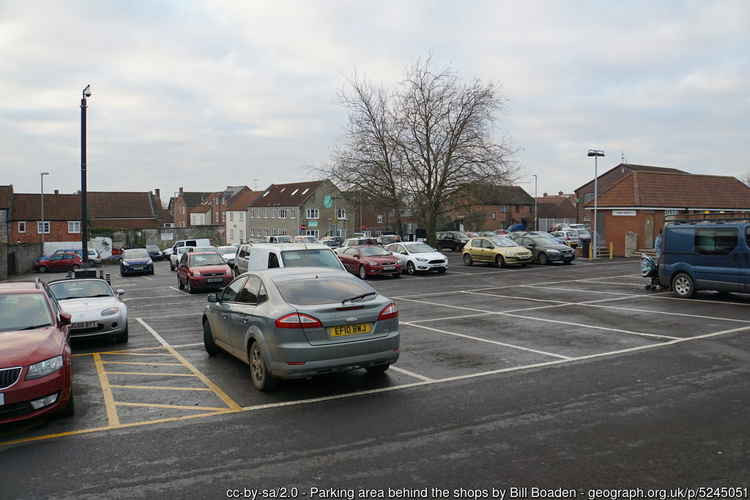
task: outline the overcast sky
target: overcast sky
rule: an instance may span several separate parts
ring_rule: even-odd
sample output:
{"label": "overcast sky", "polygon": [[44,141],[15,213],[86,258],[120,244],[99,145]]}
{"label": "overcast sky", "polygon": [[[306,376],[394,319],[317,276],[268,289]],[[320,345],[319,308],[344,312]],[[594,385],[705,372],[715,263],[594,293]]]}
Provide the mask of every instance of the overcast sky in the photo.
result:
{"label": "overcast sky", "polygon": [[599,170],[618,164],[623,153],[627,162],[680,168],[691,172],[741,176],[750,172],[750,1],[722,1],[468,2],[446,1],[234,1],[34,1],[0,0],[0,184],[13,184],[17,192],[39,192],[39,171],[51,171],[44,188],[73,192],[80,187],[79,104],[81,89],[90,82],[94,93],[89,103],[89,190],[161,190],[164,200],[181,186],[190,191],[213,191],[241,183],[261,189],[270,184],[311,179],[310,166],[325,163],[341,136],[346,117],[336,98],[353,69],[384,85],[395,84],[409,64],[431,52],[437,66],[452,65],[462,77],[500,82],[508,102],[498,121],[497,137],[510,136],[522,169],[522,186],[534,194],[530,174],[539,174],[539,192],[571,191],[593,176],[593,161],[585,157],[588,147],[602,148],[608,153]]}

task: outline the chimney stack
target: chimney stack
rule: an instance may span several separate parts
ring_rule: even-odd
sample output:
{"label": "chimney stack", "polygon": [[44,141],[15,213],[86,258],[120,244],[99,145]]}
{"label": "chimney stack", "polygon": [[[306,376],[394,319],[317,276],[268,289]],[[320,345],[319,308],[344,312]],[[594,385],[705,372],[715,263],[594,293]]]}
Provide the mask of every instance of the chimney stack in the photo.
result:
{"label": "chimney stack", "polygon": [[59,189],[54,189],[54,194],[57,195],[59,194]]}
{"label": "chimney stack", "polygon": [[545,191],[543,194],[543,197],[547,197],[548,195],[547,191],[546,193]]}
{"label": "chimney stack", "polygon": [[160,190],[159,188],[156,188],[154,189],[155,197],[160,200]]}
{"label": "chimney stack", "polygon": [[179,196],[182,196],[183,194],[183,188],[181,185],[179,188]]}
{"label": "chimney stack", "polygon": [[564,194],[563,191],[559,191],[559,196],[562,196]]}

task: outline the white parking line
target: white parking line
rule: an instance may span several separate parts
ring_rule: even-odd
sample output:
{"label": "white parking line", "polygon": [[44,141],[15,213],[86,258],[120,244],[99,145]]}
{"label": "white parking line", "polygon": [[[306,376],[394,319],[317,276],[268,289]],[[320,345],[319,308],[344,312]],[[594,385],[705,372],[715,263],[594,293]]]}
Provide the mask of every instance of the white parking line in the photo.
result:
{"label": "white parking line", "polygon": [[663,335],[646,333],[614,328],[590,325],[580,323],[534,317],[510,313],[497,313],[509,316],[519,318],[566,325],[592,329],[596,329],[615,332],[648,337],[673,340],[681,338],[677,337]]}
{"label": "white parking line", "polygon": [[400,323],[405,325],[428,330],[443,334],[449,335],[492,344],[511,348],[530,352],[560,359],[571,359],[570,357],[545,351],[537,350],[517,345],[505,343],[484,338],[467,335],[426,326],[407,322]]}
{"label": "white parking line", "polygon": [[598,305],[598,304],[589,303],[585,305],[592,307],[606,308],[626,311],[646,313],[654,313],[658,314],[676,316],[711,320],[746,323],[750,323],[750,320],[743,320],[731,318],[720,317],[673,312],[659,311],[619,306]]}
{"label": "white parking line", "polygon": [[124,301],[142,300],[165,299],[173,299],[177,297],[180,297],[184,294],[179,294],[181,295],[167,295],[157,296],[135,297],[130,297],[122,299]]}
{"label": "white parking line", "polygon": [[173,286],[169,286],[169,288],[180,293],[180,294],[189,295],[188,293]]}
{"label": "white parking line", "polygon": [[[565,291],[572,292],[590,293],[601,294],[621,295],[626,296],[633,296],[633,294],[627,294],[627,292],[614,292],[595,290],[579,289],[558,287],[554,287],[531,285],[521,285],[522,287],[529,288],[537,288],[543,290]],[[646,295],[644,294],[637,294],[640,295]]]}
{"label": "white parking line", "polygon": [[470,295],[476,295],[492,297],[504,298],[516,300],[520,300],[536,302],[542,302],[562,304],[566,304],[568,302],[563,301],[548,299],[541,299],[524,297],[505,295],[495,294],[482,292],[472,291],[463,291],[462,293]]}
{"label": "white parking line", "polygon": [[395,371],[420,380],[425,381],[430,381],[434,380],[434,379],[418,374],[402,368],[397,367],[392,365],[390,369]]}

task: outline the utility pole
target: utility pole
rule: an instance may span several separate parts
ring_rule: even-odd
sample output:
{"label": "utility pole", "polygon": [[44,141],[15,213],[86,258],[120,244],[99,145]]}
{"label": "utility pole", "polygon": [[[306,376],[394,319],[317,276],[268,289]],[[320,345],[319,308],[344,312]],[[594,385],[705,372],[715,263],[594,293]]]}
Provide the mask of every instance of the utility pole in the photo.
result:
{"label": "utility pole", "polygon": [[86,159],[87,155],[86,150],[86,120],[87,98],[91,96],[90,85],[87,85],[82,92],[82,97],[80,106],[81,110],[81,191],[80,195],[81,207],[81,219],[80,224],[81,232],[82,254],[83,266],[87,268],[88,262],[88,244],[87,205],[87,168]]}

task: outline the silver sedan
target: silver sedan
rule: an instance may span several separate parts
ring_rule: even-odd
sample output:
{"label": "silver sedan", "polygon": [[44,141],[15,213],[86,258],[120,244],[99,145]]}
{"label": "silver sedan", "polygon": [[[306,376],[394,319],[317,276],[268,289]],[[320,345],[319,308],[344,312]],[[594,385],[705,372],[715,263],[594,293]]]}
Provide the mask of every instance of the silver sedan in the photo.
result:
{"label": "silver sedan", "polygon": [[63,311],[71,315],[71,338],[96,337],[109,337],[116,342],[123,343],[128,341],[128,313],[127,306],[120,298],[125,292],[120,289],[114,291],[107,281],[100,279],[62,279],[49,282],[49,289]]}
{"label": "silver sedan", "polygon": [[273,390],[280,379],[305,378],[320,374],[331,373],[363,368],[372,374],[381,374],[398,360],[400,343],[397,305],[365,283],[346,272],[327,268],[279,268],[242,274],[217,294],[210,294],[203,317],[204,345],[210,356],[224,350],[249,365],[252,383],[260,392]]}

